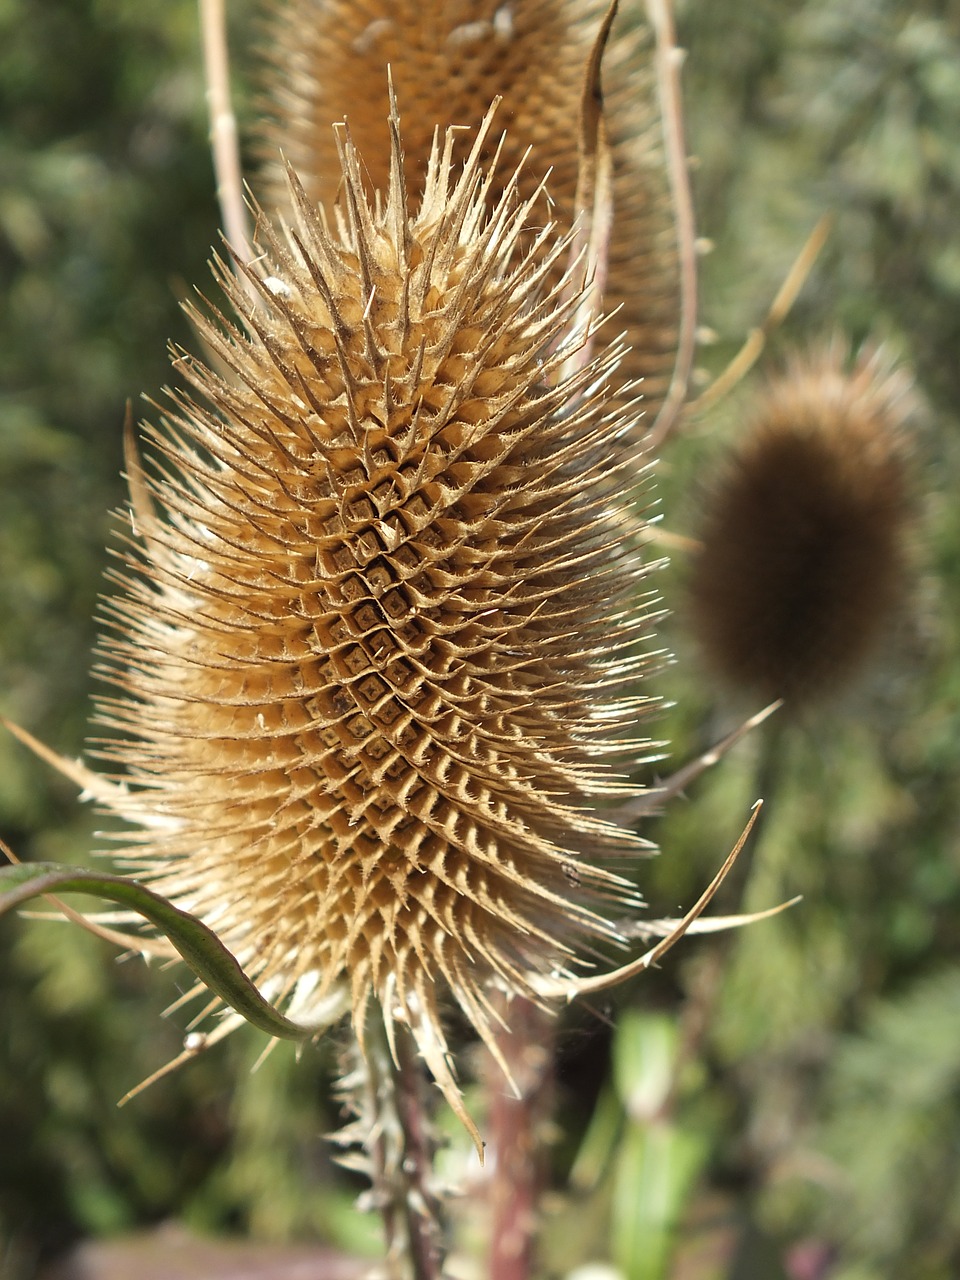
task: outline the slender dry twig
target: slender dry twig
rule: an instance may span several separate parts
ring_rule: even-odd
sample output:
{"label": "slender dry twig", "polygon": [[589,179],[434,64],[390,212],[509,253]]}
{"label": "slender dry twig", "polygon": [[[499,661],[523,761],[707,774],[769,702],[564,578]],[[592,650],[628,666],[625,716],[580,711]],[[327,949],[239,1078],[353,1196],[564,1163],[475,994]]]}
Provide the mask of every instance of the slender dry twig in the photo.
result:
{"label": "slender dry twig", "polygon": [[[249,263],[253,257],[247,212],[243,196],[243,180],[239,154],[238,131],[230,87],[229,62],[224,0],[199,0],[201,30],[210,131],[210,138],[223,231],[234,252],[243,263]],[[255,294],[252,283],[243,280],[243,286],[251,297]]]}
{"label": "slender dry twig", "polygon": [[774,330],[781,324],[791,309],[828,238],[833,224],[833,217],[828,214],[818,220],[780,287],[762,323],[749,332],[740,349],[723,371],[698,398],[688,405],[685,412],[687,418],[701,417],[724,398],[746,375],[757,362]]}
{"label": "slender dry twig", "polygon": [[667,173],[675,220],[675,236],[678,256],[679,318],[674,367],[666,394],[644,443],[647,455],[659,449],[678,421],[686,399],[696,341],[697,288],[695,223],[683,126],[680,72],[684,55],[676,43],[671,0],[647,0],[647,11],[656,36],[657,81],[667,163]]}

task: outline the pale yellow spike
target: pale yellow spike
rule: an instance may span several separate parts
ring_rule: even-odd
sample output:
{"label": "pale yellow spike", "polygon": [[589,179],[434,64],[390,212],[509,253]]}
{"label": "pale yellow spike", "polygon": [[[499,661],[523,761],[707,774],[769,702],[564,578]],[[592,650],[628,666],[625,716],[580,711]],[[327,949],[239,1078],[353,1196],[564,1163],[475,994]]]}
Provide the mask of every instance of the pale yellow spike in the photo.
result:
{"label": "pale yellow spike", "polygon": [[0,724],[23,743],[34,754],[80,788],[83,798],[96,799],[113,810],[130,795],[126,784],[113,782],[91,770],[79,760],[71,760],[53,751],[23,728],[4,718],[0,718]]}

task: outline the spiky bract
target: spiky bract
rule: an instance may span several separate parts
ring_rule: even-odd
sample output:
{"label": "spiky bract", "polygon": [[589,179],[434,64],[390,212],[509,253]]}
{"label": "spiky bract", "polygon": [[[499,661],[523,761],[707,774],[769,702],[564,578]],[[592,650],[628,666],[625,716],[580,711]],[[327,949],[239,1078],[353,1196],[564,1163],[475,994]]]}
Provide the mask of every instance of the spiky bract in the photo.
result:
{"label": "spiky bract", "polygon": [[821,696],[851,677],[881,634],[904,587],[905,538],[908,504],[903,425],[910,406],[909,378],[879,352],[865,352],[848,370],[848,350],[836,341],[796,359],[759,394],[744,440],[708,502],[691,585],[693,616],[707,664],[729,685],[769,699],[784,697],[789,703]]}
{"label": "spiky bract", "polygon": [[[331,125],[346,119],[364,161],[369,190],[383,190],[389,165],[387,67],[405,120],[405,175],[411,194],[422,192],[434,132],[456,125],[455,158],[464,160],[495,97],[504,99],[500,119],[504,160],[489,192],[491,201],[530,149],[518,183],[525,199],[546,179],[539,215],[567,233],[574,224],[579,167],[578,143],[588,62],[608,4],[601,0],[337,0],[276,0],[264,86],[270,120],[262,127],[267,207],[286,203],[286,189],[276,155],[282,150],[311,198],[327,204],[335,198],[340,175]],[[631,379],[643,379],[643,427],[653,423],[669,385],[677,355],[680,314],[678,231],[670,185],[654,33],[639,5],[617,20],[603,63],[606,126],[612,145],[614,208],[604,309],[611,314],[610,331],[625,333],[627,345],[622,372]]]}
{"label": "spiky bract", "polygon": [[341,143],[342,200],[328,221],[292,179],[294,219],[285,238],[261,225],[255,303],[220,268],[220,280],[243,325],[198,320],[224,376],[180,352],[175,363],[209,408],[184,395],[166,426],[146,429],[162,459],[148,484],[131,461],[135,534],[102,671],[123,693],[100,701],[100,722],[127,735],[102,747],[135,785],[114,807],[145,833],[120,856],[127,867],[214,927],[267,996],[318,1026],[351,1007],[360,1034],[369,997],[413,1029],[429,1066],[454,1102],[438,1005],[447,990],[490,1042],[490,985],[537,998],[538,980],[576,971],[578,941],[617,937],[601,906],[634,900],[627,882],[581,858],[638,854],[638,838],[586,812],[585,797],[617,790],[608,759],[632,753],[639,700],[623,693],[641,667],[636,591],[644,571],[634,541],[636,521],[620,496],[627,480],[622,445],[633,424],[605,412],[604,386],[618,355],[609,351],[566,380],[559,367],[584,335],[569,332],[577,298],[543,281],[569,246],[546,231],[526,249],[532,206],[506,181],[492,211],[478,147],[454,182],[452,135],[430,160],[421,203],[408,213],[396,120],[387,192],[371,207],[351,141]]}

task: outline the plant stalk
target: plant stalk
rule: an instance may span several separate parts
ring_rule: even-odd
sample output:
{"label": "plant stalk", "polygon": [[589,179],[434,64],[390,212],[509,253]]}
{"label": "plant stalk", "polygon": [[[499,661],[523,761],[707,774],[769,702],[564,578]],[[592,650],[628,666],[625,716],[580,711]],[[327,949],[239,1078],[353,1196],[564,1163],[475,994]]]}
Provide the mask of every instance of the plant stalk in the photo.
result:
{"label": "plant stalk", "polygon": [[347,1156],[343,1162],[368,1174],[372,1185],[366,1202],[380,1214],[385,1234],[386,1272],[390,1280],[440,1280],[444,1258],[440,1202],[434,1190],[433,1160],[436,1147],[425,1098],[427,1083],[411,1033],[403,1026],[394,1027],[394,1059],[379,1004],[372,1000],[365,1027],[363,1050],[353,1049],[351,1064],[342,1077],[340,1091],[347,1108],[356,1119],[335,1139],[343,1145],[363,1147],[363,1157]]}
{"label": "plant stalk", "polygon": [[554,1098],[554,1020],[536,1005],[516,997],[502,1008],[507,1028],[498,1035],[498,1043],[520,1096],[512,1094],[499,1065],[488,1057],[484,1079],[489,1099],[489,1134],[488,1153],[492,1172],[489,1191],[491,1237],[488,1274],[491,1280],[529,1280],[536,1272],[536,1252],[540,1203],[546,1171],[546,1129]]}

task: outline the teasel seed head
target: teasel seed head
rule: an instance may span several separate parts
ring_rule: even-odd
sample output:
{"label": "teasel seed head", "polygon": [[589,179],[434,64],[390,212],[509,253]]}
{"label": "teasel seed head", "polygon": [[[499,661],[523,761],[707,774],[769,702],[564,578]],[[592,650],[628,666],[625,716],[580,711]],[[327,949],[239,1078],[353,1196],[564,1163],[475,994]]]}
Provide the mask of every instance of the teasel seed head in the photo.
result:
{"label": "teasel seed head", "polygon": [[743,440],[708,500],[691,581],[692,618],[707,666],[728,686],[768,700],[783,697],[789,705],[816,699],[835,690],[855,674],[891,620],[906,583],[906,545],[909,514],[905,424],[912,408],[911,379],[879,349],[864,350],[851,365],[846,343],[836,340],[795,358],[758,395]]}
{"label": "teasel seed head", "polygon": [[[331,0],[319,7],[313,0],[275,0],[263,75],[265,108],[258,148],[263,160],[263,202],[268,209],[285,205],[286,189],[278,151],[291,162],[310,198],[328,205],[341,178],[330,126],[346,118],[365,165],[368,190],[384,189],[390,160],[386,129],[388,66],[405,121],[405,177],[411,194],[422,192],[435,130],[457,125],[453,152],[458,163],[467,156],[493,100],[503,98],[501,135],[491,135],[486,158],[500,145],[504,153],[487,198],[496,203],[504,181],[530,152],[517,181],[525,199],[547,179],[538,215],[568,233],[574,225],[579,172],[578,142],[588,66],[609,6],[606,0],[502,0]],[[643,429],[654,421],[666,395],[676,363],[681,322],[679,235],[667,143],[676,124],[663,119],[662,59],[653,27],[640,7],[617,19],[603,53],[602,91],[612,173],[612,224],[603,303],[611,334],[625,333],[626,347],[620,373],[624,382],[643,380]],[[554,282],[564,263],[555,261]]]}
{"label": "teasel seed head", "polygon": [[174,363],[191,387],[162,426],[144,428],[156,460],[148,480],[131,452],[132,529],[119,596],[110,603],[100,674],[120,691],[99,701],[100,756],[123,766],[128,786],[112,808],[143,831],[118,854],[122,866],[212,927],[269,1000],[318,1030],[349,1009],[361,1040],[368,1001],[379,1001],[388,1025],[408,1023],[437,1082],[464,1119],[442,1025],[441,1004],[452,998],[495,1053],[491,988],[540,1000],[544,985],[575,974],[619,933],[608,917],[638,901],[629,881],[596,863],[644,852],[638,837],[590,812],[591,798],[624,792],[612,769],[638,755],[636,679],[644,669],[640,527],[624,496],[632,418],[609,414],[605,393],[620,353],[608,348],[571,376],[560,368],[586,335],[571,328],[577,293],[548,279],[569,248],[566,237],[529,227],[538,191],[525,200],[515,180],[494,179],[481,163],[489,119],[460,173],[452,130],[430,156],[421,200],[407,199],[397,116],[393,113],[387,186],[374,202],[366,194],[361,160],[348,134],[340,132],[341,199],[329,214],[315,206],[291,171],[290,225],[282,234],[260,220],[253,301],[220,262],[215,273],[239,321],[212,312],[194,317],[221,373],[179,350]]}

